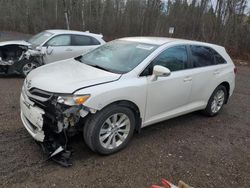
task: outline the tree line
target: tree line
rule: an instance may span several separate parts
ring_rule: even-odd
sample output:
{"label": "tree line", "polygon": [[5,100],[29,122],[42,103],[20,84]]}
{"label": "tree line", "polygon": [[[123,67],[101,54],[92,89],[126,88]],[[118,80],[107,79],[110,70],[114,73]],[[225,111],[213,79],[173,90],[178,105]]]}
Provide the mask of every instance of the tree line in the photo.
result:
{"label": "tree line", "polygon": [[156,0],[0,0],[0,30],[16,31],[28,33],[35,33],[46,29],[61,28],[67,28],[67,25],[70,29],[79,30],[87,30],[97,33],[102,33],[107,40],[119,37],[144,35],[149,36],[169,36],[169,27],[174,27],[175,31],[173,37],[190,39],[216,43],[222,45],[239,53],[250,52],[250,20],[247,2],[248,0],[173,0],[166,1]]}

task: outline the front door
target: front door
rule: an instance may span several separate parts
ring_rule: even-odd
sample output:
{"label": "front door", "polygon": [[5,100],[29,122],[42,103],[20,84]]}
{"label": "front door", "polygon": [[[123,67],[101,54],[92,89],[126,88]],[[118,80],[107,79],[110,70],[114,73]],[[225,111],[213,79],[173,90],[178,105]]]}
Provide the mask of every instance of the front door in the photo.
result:
{"label": "front door", "polygon": [[59,35],[54,37],[46,43],[46,44],[43,48],[44,53],[45,51],[45,55],[44,59],[45,63],[49,63],[66,59],[73,57],[74,57],[74,50],[71,45],[71,35],[63,34],[65,35]]}
{"label": "front door", "polygon": [[192,83],[192,70],[188,69],[188,57],[187,53],[186,46],[175,46],[167,49],[158,56],[151,64],[148,68],[152,74],[152,70],[155,65],[160,65],[169,68],[171,72],[171,75],[167,77],[158,77],[158,79],[154,81],[151,80],[149,75],[148,78],[147,100],[146,109],[145,125],[154,123],[169,118],[185,111],[185,107],[188,103],[191,91]]}

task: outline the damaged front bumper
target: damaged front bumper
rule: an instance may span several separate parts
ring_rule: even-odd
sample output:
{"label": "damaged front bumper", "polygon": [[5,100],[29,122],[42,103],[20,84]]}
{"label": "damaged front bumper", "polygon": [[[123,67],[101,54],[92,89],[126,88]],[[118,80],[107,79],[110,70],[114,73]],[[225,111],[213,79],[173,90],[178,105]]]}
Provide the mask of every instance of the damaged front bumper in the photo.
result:
{"label": "damaged front bumper", "polygon": [[22,122],[24,126],[29,133],[36,141],[43,142],[45,137],[45,135],[43,129],[43,115],[45,114],[44,110],[41,109],[37,107],[33,106],[35,104],[26,97],[24,100],[25,94],[24,96],[22,92],[20,99],[21,117]]}
{"label": "damaged front bumper", "polygon": [[29,96],[27,91],[23,88],[20,99],[21,117],[22,122],[24,126],[31,136],[41,145],[43,149],[50,159],[52,159],[57,162],[63,166],[67,167],[72,165],[70,158],[71,153],[68,148],[68,137],[75,134],[81,127],[83,125],[84,117],[88,115],[89,112],[82,106],[68,106],[56,103],[56,97],[49,97],[49,100],[41,102]]}

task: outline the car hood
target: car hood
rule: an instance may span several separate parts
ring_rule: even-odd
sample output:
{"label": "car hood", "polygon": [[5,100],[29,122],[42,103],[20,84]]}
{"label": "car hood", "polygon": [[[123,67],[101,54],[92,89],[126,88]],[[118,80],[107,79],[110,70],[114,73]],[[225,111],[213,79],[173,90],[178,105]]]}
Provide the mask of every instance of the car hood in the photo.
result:
{"label": "car hood", "polygon": [[104,83],[114,81],[119,79],[121,75],[105,71],[79,62],[74,59],[68,59],[66,60],[60,61],[43,66],[36,69],[29,73],[27,77],[25,82],[28,89],[35,88],[54,93],[73,93],[78,89]]}
{"label": "car hood", "polygon": [[6,41],[0,42],[0,46],[13,45],[29,46],[31,45],[31,44],[23,40],[18,40],[16,41]]}

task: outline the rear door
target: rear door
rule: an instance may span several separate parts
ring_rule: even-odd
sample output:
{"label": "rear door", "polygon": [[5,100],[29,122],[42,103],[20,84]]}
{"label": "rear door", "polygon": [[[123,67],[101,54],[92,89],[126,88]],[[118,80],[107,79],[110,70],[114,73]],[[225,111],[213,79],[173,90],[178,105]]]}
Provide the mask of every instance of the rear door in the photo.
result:
{"label": "rear door", "polygon": [[220,81],[219,81],[218,77],[219,77],[223,69],[226,65],[226,61],[213,49],[207,46],[191,45],[189,49],[190,49],[190,55],[193,68],[193,76],[192,91],[190,97],[190,103],[197,106],[198,107],[204,108],[205,107],[207,103],[209,98],[214,90],[218,85]]}
{"label": "rear door", "polygon": [[89,36],[81,35],[72,35],[72,39],[71,41],[72,47],[71,47],[73,51],[75,57],[86,53],[100,46],[101,45],[99,41],[93,37]]}

